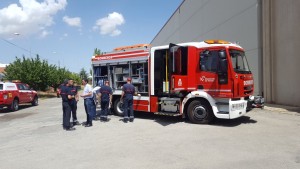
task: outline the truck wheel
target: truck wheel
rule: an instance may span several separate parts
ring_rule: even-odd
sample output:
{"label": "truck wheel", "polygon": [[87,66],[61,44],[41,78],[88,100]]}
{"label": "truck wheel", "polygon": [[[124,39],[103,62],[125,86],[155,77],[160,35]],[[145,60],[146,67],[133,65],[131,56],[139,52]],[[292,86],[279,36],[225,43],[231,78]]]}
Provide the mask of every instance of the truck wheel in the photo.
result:
{"label": "truck wheel", "polygon": [[121,103],[120,98],[119,98],[115,100],[114,105],[114,114],[119,116],[123,116],[124,115],[123,112],[123,103]]}
{"label": "truck wheel", "polygon": [[19,108],[19,101],[16,99],[14,99],[10,107],[10,110],[13,111],[17,111]]}
{"label": "truck wheel", "polygon": [[39,97],[35,96],[32,102],[32,106],[37,106],[38,104],[38,98]]}
{"label": "truck wheel", "polygon": [[189,118],[189,119],[192,123],[201,124],[207,124],[211,122],[214,118],[214,117],[211,106],[205,101],[195,100],[191,102],[188,107],[187,114]]}

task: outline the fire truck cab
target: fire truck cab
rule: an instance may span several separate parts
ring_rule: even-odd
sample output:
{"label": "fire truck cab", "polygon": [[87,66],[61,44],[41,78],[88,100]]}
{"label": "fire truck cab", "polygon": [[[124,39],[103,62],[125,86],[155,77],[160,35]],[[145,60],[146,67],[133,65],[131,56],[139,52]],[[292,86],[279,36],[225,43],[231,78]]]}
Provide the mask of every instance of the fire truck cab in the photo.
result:
{"label": "fire truck cab", "polygon": [[134,96],[134,110],[139,111],[151,112],[158,114],[188,117],[190,121],[194,123],[205,124],[210,123],[214,118],[233,119],[244,115],[251,106],[250,97],[253,93],[254,89],[253,77],[248,65],[246,57],[243,48],[236,44],[221,40],[208,40],[201,42],[193,42],[153,47],[145,44],[117,48],[112,52],[92,57],[93,73],[93,86],[102,85],[104,80],[109,80],[113,91],[113,105],[115,114],[122,115],[123,109],[120,100],[123,85],[128,77],[132,77],[132,83],[136,88],[140,96]]}

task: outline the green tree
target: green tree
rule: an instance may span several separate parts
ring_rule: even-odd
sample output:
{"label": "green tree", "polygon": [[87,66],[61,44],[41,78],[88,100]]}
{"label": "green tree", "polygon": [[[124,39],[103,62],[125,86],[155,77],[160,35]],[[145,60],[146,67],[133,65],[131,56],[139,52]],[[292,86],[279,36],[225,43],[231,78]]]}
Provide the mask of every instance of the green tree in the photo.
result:
{"label": "green tree", "polygon": [[99,55],[103,54],[102,53],[100,49],[96,48],[94,50],[94,55],[93,53],[94,56]]}
{"label": "green tree", "polygon": [[83,68],[82,68],[79,73],[80,78],[83,79],[87,79],[88,77],[88,75],[85,69]]}
{"label": "green tree", "polygon": [[5,71],[5,75],[8,80],[20,80],[23,82],[28,84],[35,89],[40,90],[47,90],[45,89],[49,86],[50,78],[49,76],[50,72],[50,67],[47,61],[45,60],[41,60],[38,54],[35,58],[25,58],[25,56],[22,57],[22,59],[17,57],[15,61],[11,64],[6,67]]}
{"label": "green tree", "polygon": [[65,80],[63,79],[67,79],[71,78],[78,82],[80,82],[80,78],[78,74],[72,73],[66,69],[64,68],[57,68],[57,66],[50,64],[45,60],[41,60],[39,56],[37,54],[36,58],[25,58],[25,55],[21,58],[16,57],[16,60],[5,68],[5,78],[8,80],[19,80],[30,85],[33,89],[37,90],[41,90],[44,91],[50,86],[54,87],[55,89]]}

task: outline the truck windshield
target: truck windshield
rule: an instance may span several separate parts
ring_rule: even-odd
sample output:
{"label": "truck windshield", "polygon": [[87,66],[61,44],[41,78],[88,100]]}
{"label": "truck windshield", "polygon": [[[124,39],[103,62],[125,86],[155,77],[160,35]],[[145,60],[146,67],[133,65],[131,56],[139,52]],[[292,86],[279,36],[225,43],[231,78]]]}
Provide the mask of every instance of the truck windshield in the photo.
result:
{"label": "truck windshield", "polygon": [[229,50],[230,55],[233,68],[236,73],[242,73],[246,74],[251,73],[251,72],[249,68],[247,60],[244,52],[243,51],[235,50]]}
{"label": "truck windshield", "polygon": [[3,84],[0,84],[0,90],[3,90]]}

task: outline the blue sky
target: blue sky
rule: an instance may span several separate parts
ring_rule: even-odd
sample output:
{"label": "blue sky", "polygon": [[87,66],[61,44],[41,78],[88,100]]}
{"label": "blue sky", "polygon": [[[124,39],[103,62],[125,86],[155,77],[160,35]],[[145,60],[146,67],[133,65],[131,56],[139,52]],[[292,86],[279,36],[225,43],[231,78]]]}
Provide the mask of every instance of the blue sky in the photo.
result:
{"label": "blue sky", "polygon": [[183,0],[87,0],[0,0],[0,63],[6,64],[14,61],[16,56],[21,57],[24,55],[27,57],[35,57],[38,53],[42,59],[46,59],[51,64],[59,65],[77,73],[83,68],[89,71],[91,58],[95,48],[99,48],[104,52],[111,51],[114,47],[145,43],[150,43],[155,36],[177,8]]}

